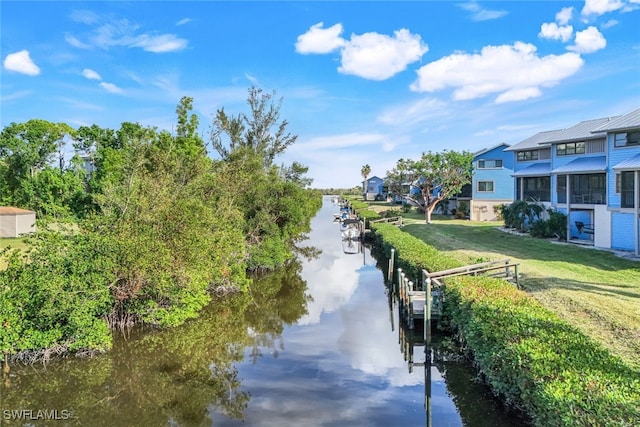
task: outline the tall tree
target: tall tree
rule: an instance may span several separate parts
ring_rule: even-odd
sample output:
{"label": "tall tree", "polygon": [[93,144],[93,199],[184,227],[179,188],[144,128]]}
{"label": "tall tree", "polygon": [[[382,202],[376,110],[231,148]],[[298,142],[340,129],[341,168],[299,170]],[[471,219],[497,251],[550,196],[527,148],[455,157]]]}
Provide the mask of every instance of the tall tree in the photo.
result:
{"label": "tall tree", "polygon": [[473,154],[465,151],[460,152],[446,150],[438,153],[424,152],[419,160],[399,160],[394,170],[388,172],[388,176],[397,178],[393,181],[397,182],[398,178],[404,176],[411,180],[411,185],[418,189],[417,193],[408,192],[404,197],[418,205],[423,206],[425,213],[425,221],[430,224],[432,213],[439,201],[447,199],[460,192],[463,186],[471,182],[472,176],[472,166]]}
{"label": "tall tree", "polygon": [[368,188],[367,181],[366,183],[368,177],[371,172],[371,168],[369,164],[365,164],[361,169],[361,174],[363,178],[363,196],[364,200],[367,200],[367,186]]}
{"label": "tall tree", "polygon": [[401,199],[410,191],[410,183],[414,181],[415,177],[412,168],[413,161],[401,158],[397,162],[395,167],[392,171],[387,171],[385,182],[389,192],[393,197],[394,200]]}
{"label": "tall tree", "polygon": [[248,102],[250,109],[250,114],[239,113],[235,116],[228,116],[223,109],[218,110],[212,124],[211,135],[212,146],[216,150],[223,160],[228,160],[233,153],[250,152],[256,153],[262,160],[263,166],[267,168],[273,165],[275,157],[284,152],[288,146],[294,143],[298,136],[286,132],[287,120],[280,121],[280,110],[282,99],[275,104],[272,98],[276,93],[264,94],[262,90],[253,86],[249,89]]}

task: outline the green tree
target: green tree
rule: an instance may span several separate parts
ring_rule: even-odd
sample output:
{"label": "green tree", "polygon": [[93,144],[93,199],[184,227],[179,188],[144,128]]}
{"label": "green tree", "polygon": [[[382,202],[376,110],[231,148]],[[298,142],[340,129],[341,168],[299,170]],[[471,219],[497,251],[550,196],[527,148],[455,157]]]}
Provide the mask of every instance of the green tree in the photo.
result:
{"label": "green tree", "polygon": [[309,169],[308,167],[296,161],[295,161],[289,166],[281,165],[281,174],[285,181],[291,182],[297,185],[302,188],[306,188],[311,186],[313,179],[305,176]]}
{"label": "green tree", "polygon": [[371,168],[369,164],[365,164],[361,169],[361,175],[363,178],[363,189],[362,193],[364,200],[367,200],[367,196],[368,188],[367,182],[366,182],[368,177],[371,172]]}
{"label": "green tree", "polygon": [[468,152],[460,152],[445,150],[439,153],[429,152],[424,152],[419,160],[408,160],[400,159],[397,163],[396,168],[389,173],[393,181],[398,182],[398,177],[406,176],[418,191],[417,193],[409,192],[403,196],[415,204],[423,207],[425,211],[425,219],[426,223],[431,223],[431,215],[437,204],[441,201],[459,193],[464,185],[470,183],[472,178],[472,166],[473,154]]}
{"label": "green tree", "polygon": [[216,150],[223,160],[228,160],[234,152],[252,152],[259,156],[262,160],[263,167],[267,168],[273,165],[274,159],[296,141],[297,136],[289,133],[286,129],[288,124],[286,120],[280,121],[280,109],[282,100],[276,103],[272,99],[275,94],[264,94],[262,90],[253,86],[250,87],[247,101],[250,109],[250,114],[239,113],[235,116],[228,116],[223,109],[218,110],[213,122],[211,133],[212,146]]}
{"label": "green tree", "polygon": [[[3,174],[2,179],[5,183],[4,191],[9,194],[4,195],[13,203],[25,206],[29,205],[28,195],[23,194],[23,186],[25,182],[32,179],[42,170],[51,166],[57,152],[59,153],[64,142],[64,137],[73,130],[65,124],[58,124],[38,119],[34,119],[24,123],[12,123],[3,129],[0,135],[0,158],[5,166],[0,170]],[[61,170],[64,163],[61,158],[60,162]]]}
{"label": "green tree", "polygon": [[412,168],[413,162],[402,158],[396,162],[396,165],[393,170],[387,172],[385,183],[390,193],[394,199],[401,199],[409,193],[410,188],[409,183],[411,183],[415,180],[414,171]]}

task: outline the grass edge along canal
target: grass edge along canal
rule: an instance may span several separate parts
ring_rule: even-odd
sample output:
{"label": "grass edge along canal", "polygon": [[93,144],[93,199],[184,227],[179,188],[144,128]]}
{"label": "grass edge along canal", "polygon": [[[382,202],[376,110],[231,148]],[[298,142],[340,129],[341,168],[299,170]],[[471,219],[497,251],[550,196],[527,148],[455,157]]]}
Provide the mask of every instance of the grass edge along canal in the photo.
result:
{"label": "grass edge along canal", "polygon": [[[459,339],[469,351],[480,374],[496,395],[512,406],[524,410],[536,426],[625,426],[640,425],[640,372],[627,364],[598,343],[548,309],[527,293],[502,280],[480,276],[447,278],[445,289],[445,315]],[[407,272],[425,270],[434,271],[461,266],[460,262],[437,250],[423,241],[389,224],[373,224],[374,236],[388,256],[392,247],[396,250],[398,266]]]}

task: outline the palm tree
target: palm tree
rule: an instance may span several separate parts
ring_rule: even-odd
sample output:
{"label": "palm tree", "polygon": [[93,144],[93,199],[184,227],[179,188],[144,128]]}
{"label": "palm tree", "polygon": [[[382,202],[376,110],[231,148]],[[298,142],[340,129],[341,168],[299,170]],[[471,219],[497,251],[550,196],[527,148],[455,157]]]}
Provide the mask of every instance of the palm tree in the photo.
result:
{"label": "palm tree", "polygon": [[367,164],[365,164],[361,169],[361,176],[362,174],[364,180],[363,185],[363,199],[367,201],[367,178],[371,172],[371,167]]}

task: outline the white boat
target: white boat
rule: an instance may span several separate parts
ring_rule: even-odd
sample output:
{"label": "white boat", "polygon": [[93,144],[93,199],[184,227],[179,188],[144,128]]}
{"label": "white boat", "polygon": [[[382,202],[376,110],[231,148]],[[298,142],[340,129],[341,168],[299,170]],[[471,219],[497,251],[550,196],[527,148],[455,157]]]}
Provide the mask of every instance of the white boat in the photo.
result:
{"label": "white boat", "polygon": [[359,219],[344,219],[341,224],[341,234],[343,240],[354,240],[360,238],[360,229],[361,225]]}
{"label": "white boat", "polygon": [[349,239],[343,239],[342,244],[343,252],[346,254],[356,254],[361,252],[361,242],[357,240]]}

